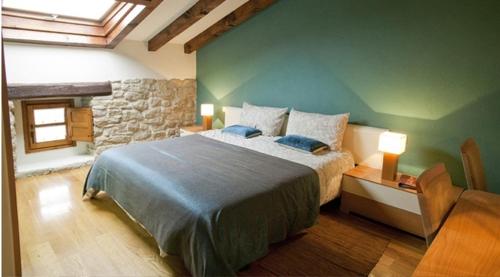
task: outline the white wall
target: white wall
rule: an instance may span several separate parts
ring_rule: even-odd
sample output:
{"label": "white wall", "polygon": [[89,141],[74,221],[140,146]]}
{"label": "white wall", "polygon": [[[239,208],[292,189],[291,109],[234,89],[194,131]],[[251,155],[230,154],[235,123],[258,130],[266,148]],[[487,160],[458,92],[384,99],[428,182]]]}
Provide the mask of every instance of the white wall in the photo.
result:
{"label": "white wall", "polygon": [[170,79],[174,78],[183,79],[191,78],[196,79],[196,53],[186,54],[184,52],[184,44],[167,44],[155,52],[151,52],[147,51],[147,43],[139,41],[124,41],[116,47],[116,52],[138,61],[146,66],[151,70],[165,78]]}
{"label": "white wall", "polygon": [[146,42],[130,41],[123,41],[114,49],[100,49],[76,47],[35,45],[36,44],[5,43],[5,57],[8,83],[47,83],[70,82],[84,82],[118,80],[137,78],[164,78],[168,79],[177,78],[181,79],[190,78],[196,78],[196,54],[184,54],[182,45],[169,44],[155,52],[147,52]]}

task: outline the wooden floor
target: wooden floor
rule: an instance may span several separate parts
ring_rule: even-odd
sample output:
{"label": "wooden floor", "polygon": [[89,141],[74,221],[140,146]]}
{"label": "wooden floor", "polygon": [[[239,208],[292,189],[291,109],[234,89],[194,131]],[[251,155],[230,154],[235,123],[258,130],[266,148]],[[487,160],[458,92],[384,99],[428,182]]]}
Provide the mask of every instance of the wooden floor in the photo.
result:
{"label": "wooden floor", "polygon": [[[82,185],[89,167],[84,167],[40,176],[18,179],[16,183],[19,209],[21,247],[23,276],[72,276],[76,275],[109,276],[171,276],[188,274],[181,261],[176,257],[161,258],[155,242],[145,231],[132,221],[127,216],[111,199],[105,197],[98,200],[82,201],[81,197]],[[298,271],[286,271],[292,274],[322,267],[328,269],[326,265],[320,263],[319,257],[327,263],[329,255],[354,253],[364,251],[381,256],[369,276],[410,276],[425,251],[425,241],[408,234],[355,216],[341,214],[335,204],[322,208],[319,224],[307,231],[312,234],[308,239],[314,239],[314,235],[326,237],[338,229],[334,226],[342,226],[350,237],[348,239],[336,236],[336,249],[332,249],[332,240],[324,239],[315,239],[317,249],[325,249],[317,259],[302,259],[302,263],[294,262],[293,266],[284,264],[300,258],[289,253],[306,253],[310,246],[300,238],[274,246],[268,256],[254,263],[239,274],[244,275],[284,275],[280,268],[298,268]],[[346,258],[330,257],[330,268],[338,267],[349,268],[357,257]],[[358,267],[366,267],[370,263],[360,263]],[[354,275],[359,275],[362,271],[353,271]]]}

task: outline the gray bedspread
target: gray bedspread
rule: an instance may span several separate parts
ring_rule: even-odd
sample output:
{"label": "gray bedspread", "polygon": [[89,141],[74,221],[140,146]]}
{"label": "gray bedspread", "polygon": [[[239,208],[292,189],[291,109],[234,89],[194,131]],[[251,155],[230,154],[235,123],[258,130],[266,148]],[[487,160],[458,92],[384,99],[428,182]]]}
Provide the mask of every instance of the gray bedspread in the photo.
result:
{"label": "gray bedspread", "polygon": [[97,159],[88,175],[84,190],[92,188],[106,192],[151,233],[163,251],[175,255],[180,255],[189,271],[195,276],[235,275],[238,270],[266,254],[269,244],[280,241],[314,224],[319,212],[319,181],[316,172],[311,168],[279,158],[197,135],[193,135],[161,141],[135,144],[107,150]]}

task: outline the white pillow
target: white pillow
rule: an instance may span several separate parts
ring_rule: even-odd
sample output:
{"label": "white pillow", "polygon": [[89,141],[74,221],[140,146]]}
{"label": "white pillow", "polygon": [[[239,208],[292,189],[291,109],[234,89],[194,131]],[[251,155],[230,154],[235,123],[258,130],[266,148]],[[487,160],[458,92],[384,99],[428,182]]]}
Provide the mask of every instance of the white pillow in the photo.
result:
{"label": "white pillow", "polygon": [[332,151],[340,151],[342,148],[342,143],[345,131],[348,123],[349,113],[334,115],[327,115],[323,114],[302,112],[292,109],[289,116],[286,135],[298,135],[318,140],[330,146]]}
{"label": "white pillow", "polygon": [[285,118],[286,113],[288,110],[288,108],[275,108],[271,107],[255,106],[244,102],[240,120],[241,124],[247,126],[255,128],[261,130],[264,136],[275,136],[279,135],[281,129]]}

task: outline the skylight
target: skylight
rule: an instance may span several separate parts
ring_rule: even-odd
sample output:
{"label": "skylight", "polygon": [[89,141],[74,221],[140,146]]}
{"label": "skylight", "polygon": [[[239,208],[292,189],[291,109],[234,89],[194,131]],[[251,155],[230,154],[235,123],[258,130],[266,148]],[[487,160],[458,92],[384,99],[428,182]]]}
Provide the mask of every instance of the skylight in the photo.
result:
{"label": "skylight", "polygon": [[113,0],[3,0],[3,7],[13,9],[59,16],[75,17],[80,18],[94,20],[101,20],[109,11],[116,2]]}

